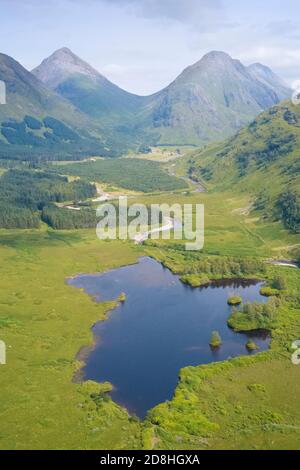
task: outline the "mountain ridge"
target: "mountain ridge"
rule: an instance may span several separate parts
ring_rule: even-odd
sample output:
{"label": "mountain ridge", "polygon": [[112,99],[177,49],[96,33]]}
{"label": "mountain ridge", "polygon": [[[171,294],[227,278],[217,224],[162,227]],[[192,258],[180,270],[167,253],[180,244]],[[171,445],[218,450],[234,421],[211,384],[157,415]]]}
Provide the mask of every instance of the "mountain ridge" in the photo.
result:
{"label": "mountain ridge", "polygon": [[[65,68],[66,73],[68,72],[79,73],[83,73],[88,75],[93,78],[103,77],[102,75],[85,61],[84,61],[74,54],[70,49],[66,47],[62,47],[56,51],[47,58],[43,60],[41,64],[30,71],[34,75],[51,88],[55,88],[61,79],[62,77],[60,76]],[[56,70],[54,67],[54,76],[50,77],[47,73],[49,66],[53,67],[56,63],[57,67]],[[59,75],[55,78],[55,71]]]}
{"label": "mountain ridge", "polygon": [[153,145],[201,145],[231,136],[254,119],[262,111],[278,103],[281,99],[290,95],[290,91],[279,78],[267,67],[258,63],[247,67],[223,51],[212,51],[206,54],[197,62],[187,67],[165,88],[149,96],[140,96],[127,92],[113,83],[66,47],[56,51],[30,73],[11,57],[0,54],[0,78],[7,83],[9,103],[0,109],[0,122],[8,119],[22,119],[27,115],[37,118],[52,117],[61,120],[81,134],[90,135],[101,140],[106,149],[115,145],[119,154],[126,153],[130,148],[135,150],[140,144]]}
{"label": "mountain ridge", "polygon": [[272,86],[266,84],[266,80],[262,81],[252,75],[240,61],[231,58],[226,52],[212,51],[195,63],[184,69],[182,73],[169,85],[159,92],[148,98],[150,111],[145,119],[146,125],[154,127],[161,132],[161,137],[167,144],[171,139],[175,143],[181,143],[176,140],[176,135],[186,139],[191,139],[191,143],[206,143],[212,140],[220,140],[233,134],[247,124],[263,110],[276,104],[283,98],[287,98],[290,94],[290,89],[280,87],[280,93],[276,93],[275,79],[273,79]]}
{"label": "mountain ridge", "polygon": [[0,80],[4,81],[6,86],[6,104],[0,106],[0,132],[1,156],[12,156],[15,148],[17,154],[28,157],[38,151],[45,154],[50,152],[67,153],[92,150],[107,154],[105,147],[108,147],[106,136],[96,124],[85,114],[81,112],[71,103],[45,85],[13,58],[4,54],[0,54]]}
{"label": "mountain ridge", "polygon": [[46,59],[44,59],[40,65],[32,70],[33,74],[49,87],[71,102],[76,107],[93,118],[101,118],[108,122],[117,120],[119,114],[121,117],[126,116],[131,112],[134,112],[142,99],[137,95],[127,92],[109,80],[86,62],[73,53],[70,49],[64,47],[56,51]]}

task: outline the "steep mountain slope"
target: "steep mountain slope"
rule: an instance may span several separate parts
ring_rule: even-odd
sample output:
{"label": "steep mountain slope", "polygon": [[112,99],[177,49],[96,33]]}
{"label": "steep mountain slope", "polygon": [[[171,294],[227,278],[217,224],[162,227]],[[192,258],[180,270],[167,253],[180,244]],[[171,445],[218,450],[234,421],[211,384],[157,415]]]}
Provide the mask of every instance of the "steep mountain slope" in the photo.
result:
{"label": "steep mountain slope", "polygon": [[222,191],[233,188],[235,192],[249,193],[253,201],[253,208],[260,210],[265,218],[281,217],[290,228],[300,228],[300,157],[299,153],[300,143],[300,106],[295,106],[290,102],[286,101],[281,104],[274,106],[257,117],[253,122],[234,137],[220,144],[212,144],[188,157],[187,162],[187,171],[193,178],[203,180],[209,188],[215,191]]}
{"label": "steep mountain slope", "polygon": [[79,109],[93,117],[100,118],[107,121],[111,118],[118,119],[128,117],[131,113],[135,112],[142,101],[142,97],[126,92],[111,82],[67,48],[62,48],[55,52],[31,72],[49,87],[57,92],[70,101]]}
{"label": "steep mountain slope", "polygon": [[184,70],[178,78],[165,89],[149,98],[144,113],[146,126],[153,127],[160,133],[160,143],[171,143],[175,144],[188,143],[198,144],[220,139],[233,134],[249,122],[263,110],[277,103],[290,95],[290,91],[282,85],[279,79],[277,84],[276,77],[272,72],[268,83],[266,76],[258,67],[251,67],[250,71],[237,60],[232,59],[229,55],[222,52],[211,52],[203,57],[200,61]]}
{"label": "steep mountain slope", "polygon": [[87,117],[81,113],[68,101],[63,99],[44,85],[44,84],[12,58],[4,54],[0,54],[0,79],[5,82],[7,94],[7,104],[0,107],[0,118],[9,117],[18,119],[22,118],[27,114],[32,114],[38,117],[43,117],[47,113],[63,119],[68,123],[75,126],[85,126],[89,122]]}
{"label": "steep mountain slope", "polygon": [[200,61],[184,70],[174,82],[164,89],[148,97],[136,96],[119,88],[66,48],[62,48],[43,61],[33,72],[40,80],[74,104],[79,109],[98,121],[107,131],[119,133],[123,139],[131,139],[131,144],[146,141],[152,144],[160,143],[177,145],[188,144],[201,144],[231,135],[248,123],[260,112],[290,95],[290,91],[270,69],[257,64],[249,68],[245,67],[238,61],[223,52],[212,52],[203,57]]}
{"label": "steep mountain slope", "polygon": [[259,81],[272,89],[278,96],[279,100],[283,100],[289,97],[291,91],[288,89],[286,84],[268,67],[259,63],[255,63],[247,67],[247,70],[253,78]]}
{"label": "steep mountain slope", "polygon": [[109,144],[101,130],[88,116],[81,112],[71,103],[54,92],[12,58],[0,53],[0,80],[4,81],[6,86],[6,104],[0,106],[0,131],[1,157],[15,153],[16,146],[23,156],[28,152],[34,153],[42,149],[46,154],[46,149],[64,153],[79,152],[93,152],[101,154],[108,154]]}

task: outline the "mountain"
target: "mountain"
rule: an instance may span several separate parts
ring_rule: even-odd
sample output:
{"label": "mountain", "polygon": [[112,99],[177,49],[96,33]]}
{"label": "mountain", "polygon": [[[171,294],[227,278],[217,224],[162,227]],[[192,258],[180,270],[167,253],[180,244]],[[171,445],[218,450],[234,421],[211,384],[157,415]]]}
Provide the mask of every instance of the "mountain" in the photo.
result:
{"label": "mountain", "polygon": [[33,154],[42,150],[45,154],[49,151],[66,153],[93,152],[100,154],[108,154],[107,142],[97,125],[86,115],[80,111],[71,103],[44,85],[39,79],[29,72],[20,64],[12,58],[4,54],[0,54],[0,79],[6,84],[6,104],[0,106],[0,156],[16,153],[16,146],[23,156],[26,152]]}
{"label": "mountain", "polygon": [[192,178],[202,180],[210,191],[233,191],[237,194],[243,194],[248,193],[253,202],[252,208],[260,211],[264,218],[277,217],[280,203],[284,197],[291,197],[295,199],[290,213],[287,209],[281,214],[288,226],[293,222],[300,232],[300,158],[299,154],[300,142],[300,106],[295,106],[289,101],[284,101],[259,115],[255,120],[233,137],[222,143],[211,144],[187,158],[187,171]]}
{"label": "mountain", "polygon": [[135,113],[143,99],[143,98],[125,91],[120,88],[111,82],[67,48],[62,48],[55,52],[31,72],[46,85],[74,104],[79,109],[93,118],[100,118],[104,121],[110,121],[113,119],[118,121],[125,117],[129,117],[131,113]]}
{"label": "mountain", "polygon": [[289,97],[292,91],[286,87],[288,86],[268,67],[259,63],[255,63],[247,67],[247,70],[253,78],[259,81],[272,89],[277,95],[280,101],[285,99]]}
{"label": "mountain", "polygon": [[104,129],[119,133],[128,145],[146,141],[151,144],[201,144],[232,135],[249,122],[263,110],[277,103],[290,95],[290,91],[270,69],[259,64],[247,67],[223,52],[212,52],[206,55],[199,61],[186,69],[166,88],[150,96],[142,97],[126,92],[111,82],[67,48],[62,48],[53,54],[32,71],[43,83],[67,99],[80,110],[97,121]]}
{"label": "mountain", "polygon": [[227,53],[214,51],[206,55],[198,62],[184,70],[168,87],[149,98],[143,114],[145,127],[154,128],[160,135],[159,142],[177,144],[188,143],[201,144],[214,140],[219,140],[236,132],[249,122],[263,110],[290,96],[290,91],[269,69],[257,65],[247,68],[240,61],[232,59]]}
{"label": "mountain", "polygon": [[10,57],[0,53],[0,77],[7,85],[7,104],[0,106],[0,145],[8,152],[8,145],[21,148],[40,149],[71,154],[119,155],[142,144],[146,145],[165,144],[178,145],[187,144],[200,145],[232,135],[247,124],[263,110],[272,106],[291,93],[271,70],[259,63],[246,67],[223,52],[211,52],[193,65],[187,68],[166,88],[150,96],[142,97],[127,92],[111,82],[67,48],[61,48],[46,59],[31,73]]}
{"label": "mountain", "polygon": [[45,86],[44,84],[12,58],[4,54],[0,54],[0,79],[5,82],[7,95],[7,104],[0,107],[0,114],[1,118],[6,117],[8,114],[10,118],[21,118],[30,113],[35,115],[41,117],[47,113],[53,114],[58,114],[68,122],[74,124],[75,121],[81,123],[86,122],[87,118],[79,113],[68,101],[63,99]]}

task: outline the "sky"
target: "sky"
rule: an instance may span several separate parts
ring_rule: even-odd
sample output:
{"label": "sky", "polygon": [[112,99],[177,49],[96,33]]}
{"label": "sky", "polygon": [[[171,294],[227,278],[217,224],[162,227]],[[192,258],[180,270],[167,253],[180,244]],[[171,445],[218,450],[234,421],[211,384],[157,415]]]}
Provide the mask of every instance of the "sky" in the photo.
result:
{"label": "sky", "polygon": [[143,95],[154,93],[170,83],[187,66],[197,61],[206,53],[212,50],[222,50],[239,59],[246,65],[259,61],[269,66],[291,85],[300,81],[300,0],[252,0],[247,2],[239,0],[37,0],[0,0],[0,51],[13,57],[29,70],[35,67],[45,58],[61,47],[68,47],[109,79],[126,90]]}

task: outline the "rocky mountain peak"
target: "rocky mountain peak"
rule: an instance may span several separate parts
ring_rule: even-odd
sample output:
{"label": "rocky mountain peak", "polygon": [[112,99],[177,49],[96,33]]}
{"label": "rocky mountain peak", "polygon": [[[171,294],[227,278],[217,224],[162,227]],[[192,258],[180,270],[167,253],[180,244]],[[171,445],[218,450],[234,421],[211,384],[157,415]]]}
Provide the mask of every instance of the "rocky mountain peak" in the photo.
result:
{"label": "rocky mountain peak", "polygon": [[66,77],[78,74],[80,74],[88,77],[94,79],[104,78],[92,67],[73,53],[69,48],[63,46],[63,48],[56,50],[52,55],[47,58],[37,67],[31,72],[43,82],[52,88],[54,88]]}

